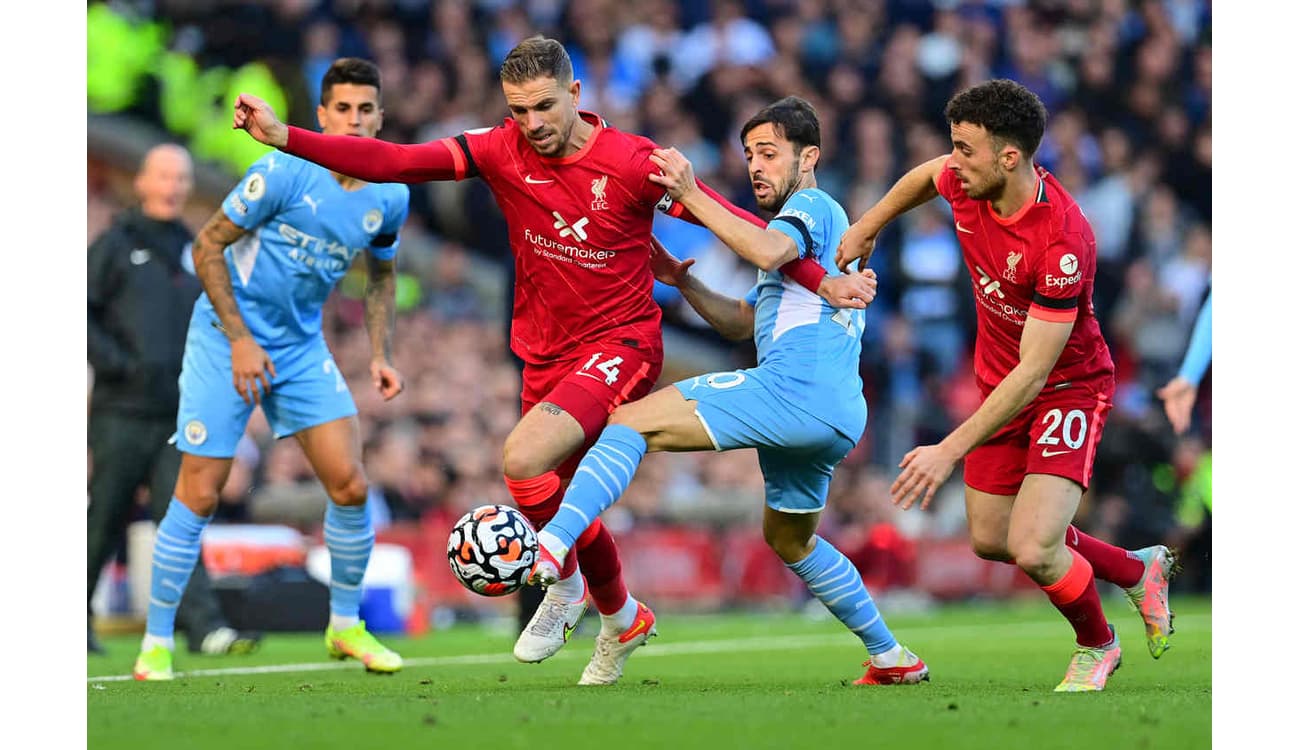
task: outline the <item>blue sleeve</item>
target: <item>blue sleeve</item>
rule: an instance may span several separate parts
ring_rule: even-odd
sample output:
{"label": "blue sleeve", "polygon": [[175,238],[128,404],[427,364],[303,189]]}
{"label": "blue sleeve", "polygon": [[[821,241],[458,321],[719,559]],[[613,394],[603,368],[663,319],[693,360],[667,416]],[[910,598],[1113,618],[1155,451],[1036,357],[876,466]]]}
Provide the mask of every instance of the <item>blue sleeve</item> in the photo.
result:
{"label": "blue sleeve", "polygon": [[278,213],[287,204],[298,173],[286,156],[273,152],[265,155],[249,167],[240,183],[233,188],[223,201],[222,207],[227,217],[238,226],[244,229],[252,229]]}
{"label": "blue sleeve", "polygon": [[746,294],[742,300],[751,307],[756,307],[759,290],[759,285],[755,284]]}
{"label": "blue sleeve", "polygon": [[832,224],[830,205],[826,198],[810,190],[802,190],[791,196],[779,212],[768,224],[768,229],[774,229],[788,236],[795,242],[800,258],[812,256],[820,260],[828,245],[826,234]]}
{"label": "blue sleeve", "polygon": [[1207,297],[1199,314],[1191,336],[1191,340],[1178,374],[1192,383],[1198,386],[1211,360],[1212,329],[1211,318],[1211,311],[1212,291]]}
{"label": "blue sleeve", "polygon": [[404,226],[409,210],[409,188],[405,185],[394,185],[394,192],[386,206],[384,222],[369,249],[370,254],[376,259],[385,261],[394,259],[400,243],[400,230]]}

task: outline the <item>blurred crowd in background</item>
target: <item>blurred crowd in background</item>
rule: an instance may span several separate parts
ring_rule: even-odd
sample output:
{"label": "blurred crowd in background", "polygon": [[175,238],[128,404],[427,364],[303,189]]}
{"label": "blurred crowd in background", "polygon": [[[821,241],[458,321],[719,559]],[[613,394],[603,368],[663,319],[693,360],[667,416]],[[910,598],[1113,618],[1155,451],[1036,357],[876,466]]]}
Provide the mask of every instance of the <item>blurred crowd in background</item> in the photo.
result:
{"label": "blurred crowd in background", "polygon": [[[1080,202],[1097,235],[1099,259],[1094,304],[1118,368],[1119,388],[1079,523],[1094,534],[1132,549],[1158,541],[1209,547],[1211,384],[1204,383],[1190,434],[1175,439],[1153,391],[1175,375],[1211,275],[1211,26],[1208,0],[921,1],[917,0],[640,0],[442,0],[156,0],[89,6],[89,112],[149,122],[234,180],[257,155],[245,134],[229,132],[229,100],[242,89],[264,96],[290,123],[313,128],[321,74],[337,56],[365,56],[382,68],[386,140],[418,143],[501,122],[507,114],[496,76],[502,57],[521,39],[538,32],[564,41],[583,87],[580,107],[687,154],[701,179],[756,213],[738,137],[740,124],[770,100],[795,93],[815,104],[823,127],[819,186],[838,197],[854,220],[913,165],[950,150],[943,106],[956,90],[993,77],[1011,77],[1037,92],[1049,110],[1048,131],[1036,156]],[[379,525],[458,515],[474,505],[510,501],[501,481],[500,447],[518,417],[518,370],[506,346],[506,300],[475,279],[476,266],[512,273],[504,222],[485,185],[473,181],[414,185],[399,267],[407,277],[393,350],[407,385],[403,396],[386,404],[370,388],[358,278],[345,283],[326,308],[327,336],[359,406]],[[969,283],[945,203],[938,199],[886,229],[871,262],[880,277],[880,295],[870,308],[860,369],[870,410],[866,435],[835,476],[823,531],[866,560],[874,544],[905,561],[915,540],[965,532],[959,472],[928,512],[895,510],[887,494],[899,460],[912,446],[938,441],[978,404],[970,363],[975,321]],[[683,522],[713,526],[759,524],[763,485],[752,450],[726,454],[650,455],[624,500],[606,515],[613,531]],[[242,443],[218,516],[226,520],[318,524],[325,497],[294,441],[273,441],[259,413]],[[655,233],[713,287],[738,298],[755,282],[755,272],[702,228],[659,216]],[[656,287],[668,326],[721,353],[726,368],[753,364],[754,348],[721,340],[668,287]],[[88,211],[91,238],[131,199],[91,170]],[[1209,591],[1208,556],[1190,563],[1183,588]],[[119,71],[112,81],[96,81],[96,56]]]}

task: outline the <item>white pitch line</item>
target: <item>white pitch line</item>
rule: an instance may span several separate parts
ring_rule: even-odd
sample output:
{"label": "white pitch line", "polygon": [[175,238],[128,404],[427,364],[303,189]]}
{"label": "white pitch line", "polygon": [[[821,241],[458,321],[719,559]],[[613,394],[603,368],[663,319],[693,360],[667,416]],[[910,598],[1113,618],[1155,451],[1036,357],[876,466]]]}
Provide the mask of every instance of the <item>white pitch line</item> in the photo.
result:
{"label": "white pitch line", "polygon": [[[756,651],[797,650],[836,645],[853,646],[859,642],[848,633],[777,636],[764,636],[736,639],[703,640],[678,643],[656,644],[638,653],[638,659],[686,655]],[[999,637],[1034,635],[1063,630],[1066,626],[1058,620],[1016,623],[976,624],[960,626],[920,626],[906,628],[906,636],[937,632],[954,636],[975,635],[995,629]],[[249,675],[357,669],[358,665],[351,662],[323,662],[195,670],[175,673],[177,678]],[[510,653],[491,653],[438,657],[419,657],[404,659],[404,668],[488,664],[508,664],[517,663]],[[88,677],[87,683],[130,681],[134,677],[129,674]],[[1190,615],[1179,618],[1183,625],[1211,620],[1209,615]],[[554,659],[576,658],[577,652],[570,650],[555,655]]]}

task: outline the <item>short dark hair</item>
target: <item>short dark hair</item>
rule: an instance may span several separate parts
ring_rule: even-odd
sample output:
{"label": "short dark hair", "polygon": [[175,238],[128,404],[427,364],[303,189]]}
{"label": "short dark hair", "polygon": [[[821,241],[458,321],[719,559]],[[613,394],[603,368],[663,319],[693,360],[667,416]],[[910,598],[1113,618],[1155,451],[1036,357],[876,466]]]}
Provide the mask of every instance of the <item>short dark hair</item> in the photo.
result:
{"label": "short dark hair", "polygon": [[945,109],[945,116],[950,124],[965,122],[983,127],[995,138],[1015,145],[1032,158],[1040,143],[1046,127],[1047,113],[1044,105],[1037,95],[1021,84],[1007,79],[995,79],[967,88],[951,98]]}
{"label": "short dark hair", "polygon": [[335,60],[323,76],[320,95],[320,105],[328,104],[333,86],[337,84],[350,84],[375,87],[377,92],[382,94],[380,72],[377,65],[370,61],[354,57],[346,57]]}
{"label": "short dark hair", "polygon": [[820,128],[818,118],[814,107],[804,99],[794,96],[788,96],[766,106],[747,121],[741,129],[740,138],[743,143],[749,131],[765,123],[771,123],[776,134],[793,143],[796,155],[806,146],[820,146]]}
{"label": "short dark hair", "polygon": [[556,40],[539,35],[535,35],[524,40],[514,47],[507,55],[500,68],[500,77],[503,82],[514,84],[520,84],[542,77],[553,78],[563,86],[573,81],[573,69],[569,55],[561,43]]}

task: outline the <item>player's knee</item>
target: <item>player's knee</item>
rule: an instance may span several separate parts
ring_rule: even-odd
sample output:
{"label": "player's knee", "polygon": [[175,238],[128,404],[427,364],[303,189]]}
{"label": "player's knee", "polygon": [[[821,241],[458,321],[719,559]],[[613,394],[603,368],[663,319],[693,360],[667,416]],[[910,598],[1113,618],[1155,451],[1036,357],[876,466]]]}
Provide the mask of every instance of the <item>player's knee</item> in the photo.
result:
{"label": "player's knee", "polygon": [[1018,567],[1028,575],[1036,580],[1050,568],[1055,557],[1055,550],[1044,547],[1036,542],[1031,541],[1019,542],[1012,540],[1009,549]]}
{"label": "player's knee", "polygon": [[764,539],[769,546],[785,564],[794,564],[808,556],[812,551],[813,546],[812,537],[799,533],[794,533],[789,529],[764,525]]}
{"label": "player's knee", "polygon": [[215,486],[210,488],[196,488],[192,486],[186,490],[178,490],[177,499],[196,515],[203,517],[211,516],[215,513],[219,500],[219,492]]}
{"label": "player's knee", "polygon": [[507,438],[503,451],[502,469],[505,476],[513,480],[524,480],[539,476],[555,467],[547,465],[546,457],[523,440],[518,438],[513,433]]}
{"label": "player's knee", "polygon": [[326,487],[327,493],[333,502],[342,506],[355,506],[363,504],[366,500],[368,492],[368,483],[364,474],[358,467],[351,472],[335,481],[329,483]]}
{"label": "player's knee", "polygon": [[1005,539],[972,533],[970,540],[972,550],[981,559],[1004,562],[1010,562],[1014,559],[1007,548]]}

